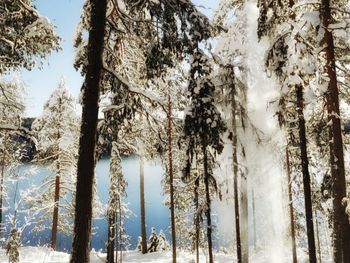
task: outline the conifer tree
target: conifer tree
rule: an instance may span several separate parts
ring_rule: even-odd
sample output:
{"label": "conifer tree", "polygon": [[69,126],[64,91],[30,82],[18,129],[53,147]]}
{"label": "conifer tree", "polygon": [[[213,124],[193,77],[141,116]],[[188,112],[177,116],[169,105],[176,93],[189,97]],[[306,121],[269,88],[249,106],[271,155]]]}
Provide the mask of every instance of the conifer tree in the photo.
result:
{"label": "conifer tree", "polygon": [[[18,79],[14,78],[10,81],[4,79],[0,79],[0,112],[3,114],[0,114],[0,150],[1,154],[0,161],[1,170],[0,189],[0,234],[3,229],[3,200],[6,189],[4,188],[5,172],[5,168],[21,161],[23,156],[20,145],[15,140],[18,135],[26,134],[28,132],[21,127],[22,117],[23,116],[25,107],[24,102],[24,86]],[[17,148],[17,151],[13,150]]]}
{"label": "conifer tree", "polygon": [[205,213],[207,220],[207,238],[208,244],[209,262],[214,262],[213,256],[212,237],[211,202],[210,185],[217,189],[215,179],[212,174],[213,162],[209,155],[209,148],[218,153],[221,153],[223,149],[223,143],[221,138],[222,134],[227,128],[214,104],[214,96],[215,87],[210,79],[211,67],[207,56],[197,47],[194,51],[191,61],[190,78],[188,90],[190,91],[191,104],[185,116],[184,134],[187,139],[188,146],[187,151],[187,164],[185,170],[186,175],[189,176],[194,154],[197,148],[203,155],[203,179],[205,187],[206,207]]}
{"label": "conifer tree", "polygon": [[71,219],[74,214],[74,206],[69,199],[73,195],[74,191],[72,182],[75,182],[77,149],[78,147],[79,125],[80,122],[75,109],[76,102],[74,98],[67,89],[63,78],[46,103],[42,115],[33,122],[32,129],[36,136],[38,153],[36,158],[38,163],[49,165],[52,175],[47,176],[43,184],[28,190],[24,199],[30,209],[35,210],[41,222],[38,226],[38,230],[45,230],[45,221],[52,218],[51,237],[51,247],[56,250],[57,233],[60,232],[66,234],[71,234]]}
{"label": "conifer tree", "polygon": [[35,7],[32,0],[25,1],[19,0],[3,0],[0,4],[1,15],[0,36],[0,74],[13,69],[25,68],[29,70],[33,68],[37,64],[41,64],[40,59],[44,58],[53,50],[58,50],[60,38],[54,31],[54,28],[48,18],[41,16]]}
{"label": "conifer tree", "polygon": [[[258,33],[259,37],[268,36],[273,40],[267,56],[266,63],[267,68],[273,72],[278,79],[282,86],[282,94],[279,101],[280,110],[278,114],[280,125],[285,126],[289,136],[288,141],[289,145],[295,137],[299,147],[300,163],[303,182],[305,211],[307,230],[309,257],[310,262],[317,263],[315,244],[312,199],[312,194],[308,153],[307,146],[306,127],[304,113],[304,90],[308,87],[304,84],[308,82],[308,78],[315,72],[309,70],[311,61],[306,61],[305,58],[310,52],[300,36],[301,31],[295,23],[301,23],[302,19],[300,19],[302,15],[294,11],[294,0],[287,3],[262,1],[260,4],[260,12],[258,28]],[[269,11],[273,12],[273,17],[266,16]],[[309,34],[312,29],[311,27],[306,27]],[[299,120],[296,125],[295,119]],[[286,31],[281,30],[286,27]]]}
{"label": "conifer tree", "polygon": [[[80,32],[77,36],[75,45],[78,49],[76,63],[76,67],[81,67],[83,72],[86,76],[86,80],[94,81],[94,87],[98,86],[98,81],[103,81],[103,87],[100,91],[105,94],[111,87],[116,90],[121,86],[128,90],[128,94],[135,94],[136,104],[140,96],[147,97],[152,102],[151,97],[145,92],[143,84],[133,81],[135,76],[129,76],[129,72],[125,70],[125,76],[118,69],[123,68],[124,64],[119,55],[123,52],[124,36],[134,37],[142,41],[136,45],[143,50],[147,67],[147,79],[160,74],[164,65],[172,67],[175,59],[183,59],[184,55],[192,52],[193,44],[209,37],[209,25],[208,20],[205,16],[198,12],[194,5],[188,0],[179,2],[171,0],[172,1],[155,1],[145,2],[125,1],[109,2],[107,13],[106,1],[99,3],[92,1],[86,3],[80,26]],[[93,102],[86,108],[93,110],[86,117],[91,123],[86,121],[84,117],[84,105],[82,122],[87,124],[91,124],[89,138],[88,156],[81,157],[85,152],[79,153],[79,158],[87,160],[89,167],[85,167],[89,178],[86,182],[86,187],[80,186],[80,170],[78,161],[78,184],[77,189],[87,188],[86,199],[85,215],[88,219],[81,220],[79,226],[90,228],[90,213],[88,212],[90,204],[90,180],[93,176],[94,159],[91,152],[95,145],[93,136],[95,129],[95,116],[97,116],[97,100],[100,92],[93,90]],[[88,234],[79,234],[73,245],[87,250]],[[85,82],[83,93],[83,103],[90,101],[90,93],[89,86],[90,82]],[[88,75],[90,66],[97,61],[98,69],[94,68],[95,72],[93,80]],[[95,20],[95,6],[102,7],[98,10],[104,12],[103,19],[99,16],[99,21]],[[89,42],[83,40],[82,30],[90,31]],[[131,74],[141,72],[138,76],[143,76],[143,71],[139,68],[132,70]],[[130,112],[138,108],[133,108],[126,104],[124,108]],[[93,35],[96,26],[98,28],[99,38]],[[83,136],[87,131],[82,127],[81,132]],[[77,199],[83,198],[77,190]],[[74,249],[72,258],[76,258],[76,253]],[[167,29],[165,34],[158,29]],[[84,241],[77,242],[81,235]],[[77,215],[75,223],[77,229],[78,220]],[[151,23],[142,23],[147,19]],[[136,56],[138,61],[143,56]],[[96,56],[93,61],[91,55]],[[89,45],[95,45],[92,49]],[[103,32],[106,37],[102,38]],[[76,210],[80,209],[80,204]],[[79,231],[84,233],[87,231]]]}
{"label": "conifer tree", "polygon": [[[341,201],[347,197],[345,175],[342,132],[339,105],[339,92],[337,76],[335,49],[335,42],[331,26],[335,21],[331,11],[332,7],[337,8],[335,1],[325,0],[321,0],[320,7],[320,16],[321,24],[319,33],[321,37],[320,46],[324,47],[322,52],[324,72],[321,72],[326,76],[325,80],[327,87],[326,95],[325,93],[328,118],[329,153],[332,183],[332,197],[333,209],[332,213],[333,225],[333,258],[334,262],[350,262],[350,224]],[[345,0],[337,4],[346,4]]]}
{"label": "conifer tree", "polygon": [[[112,148],[110,170],[110,179],[109,196],[108,211],[107,209],[108,222],[109,228],[108,226],[107,255],[107,262],[111,263],[118,262],[118,251],[116,251],[116,259],[114,262],[114,247],[118,248],[118,244],[120,249],[123,242],[120,238],[121,237],[120,233],[122,232],[122,226],[121,221],[126,212],[122,210],[122,200],[126,193],[126,188],[127,184],[123,175],[121,165],[121,158],[117,146],[116,142],[112,142]],[[122,253],[121,249],[119,253]]]}

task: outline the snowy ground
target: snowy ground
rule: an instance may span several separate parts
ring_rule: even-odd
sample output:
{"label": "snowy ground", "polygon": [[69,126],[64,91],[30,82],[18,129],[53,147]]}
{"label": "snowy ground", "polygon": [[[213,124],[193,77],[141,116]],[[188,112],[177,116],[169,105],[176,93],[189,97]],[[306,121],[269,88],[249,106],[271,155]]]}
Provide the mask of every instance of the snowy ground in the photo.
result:
{"label": "snowy ground", "polygon": [[[36,247],[22,247],[20,250],[20,263],[69,263],[69,254],[61,252],[55,252],[48,248]],[[123,252],[123,262],[128,263],[152,263],[164,263],[171,262],[171,252],[157,253],[152,253],[143,255],[135,251]],[[92,251],[91,254],[91,263],[98,263],[105,262],[106,254]],[[181,253],[180,251],[178,258],[178,263],[189,263],[193,258],[194,260],[194,255],[187,253]],[[217,254],[214,261],[222,263],[232,262],[232,255]],[[6,255],[5,250],[1,249],[0,252],[0,263],[8,263],[8,258]],[[206,262],[205,258],[202,254],[201,257],[200,262]]]}
{"label": "snowy ground", "polygon": [[[55,252],[48,248],[38,247],[22,247],[20,250],[20,263],[69,263],[69,254],[61,252]],[[123,252],[123,263],[171,263],[171,252],[153,253],[143,255],[135,251]],[[250,258],[250,262],[257,263],[269,263],[273,262],[280,263],[290,263],[291,261],[290,257],[273,261],[261,252],[251,256]],[[230,263],[235,262],[235,255],[215,253],[215,263]],[[195,256],[189,253],[183,252],[178,252],[178,258],[177,262],[182,263],[189,263],[194,262]],[[98,263],[105,262],[106,254],[93,251],[91,254],[91,263]],[[0,263],[8,263],[8,258],[6,255],[5,250],[0,249]],[[309,259],[299,255],[298,262],[303,263],[307,263]],[[200,262],[203,263],[207,262],[204,254],[200,255]],[[331,263],[331,260],[322,259],[324,263]]]}

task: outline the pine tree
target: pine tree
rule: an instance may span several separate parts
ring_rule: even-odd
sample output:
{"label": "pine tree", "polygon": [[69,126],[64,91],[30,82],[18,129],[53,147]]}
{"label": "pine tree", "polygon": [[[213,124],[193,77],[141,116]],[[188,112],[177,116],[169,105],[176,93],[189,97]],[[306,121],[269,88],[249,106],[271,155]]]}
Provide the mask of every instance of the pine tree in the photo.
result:
{"label": "pine tree", "polygon": [[[268,51],[266,65],[277,77],[282,86],[282,94],[279,101],[280,110],[278,113],[280,125],[285,126],[289,135],[297,131],[296,137],[298,142],[301,166],[301,170],[303,181],[305,212],[306,218],[309,258],[310,262],[317,263],[315,243],[313,217],[312,194],[310,179],[308,149],[307,151],[306,127],[304,115],[304,83],[308,83],[308,78],[315,73],[307,68],[311,61],[305,61],[305,57],[310,53],[302,38],[299,37],[301,33],[299,27],[295,25],[303,14],[295,13],[294,8],[294,0],[287,3],[267,2],[264,1],[260,3],[260,13],[258,29],[258,33],[259,37],[268,36],[273,40],[271,47]],[[268,18],[266,13],[271,11],[275,14],[272,17]],[[280,28],[284,26],[287,27],[287,33],[283,33]],[[294,140],[294,136],[289,136],[288,141]],[[297,125],[294,119],[298,120]]]}
{"label": "pine tree", "polygon": [[205,187],[206,205],[206,209],[205,213],[207,220],[207,235],[209,255],[209,262],[213,262],[212,240],[211,204],[210,185],[216,189],[216,183],[212,173],[213,164],[211,159],[208,155],[208,149],[211,148],[215,152],[220,153],[223,149],[223,145],[221,137],[222,133],[226,130],[226,126],[221,117],[214,104],[214,98],[213,98],[215,87],[211,81],[209,76],[211,69],[208,58],[197,46],[194,52],[191,60],[190,79],[188,88],[191,96],[191,105],[185,116],[184,134],[188,142],[187,159],[188,157],[185,173],[189,176],[191,166],[195,150],[200,150],[203,155],[203,179]]}
{"label": "pine tree", "polygon": [[[95,2],[85,4],[84,11],[80,25],[80,31],[77,36],[75,45],[78,49],[75,66],[81,68],[88,78],[88,71],[91,62],[89,52],[103,56],[101,64],[102,73],[98,80],[103,82],[102,94],[114,89],[116,94],[120,87],[127,90],[123,109],[129,113],[139,108],[133,106],[139,103],[140,97],[144,97],[154,103],[154,99],[144,89],[144,79],[160,75],[165,67],[172,67],[176,59],[182,60],[185,54],[192,52],[193,43],[197,43],[209,37],[210,28],[208,19],[198,11],[190,1],[186,0],[179,3],[172,1],[151,1],[146,6],[143,2],[137,3],[130,1],[120,1],[109,4],[106,20],[104,48],[102,51],[102,39],[100,46],[89,49],[89,44],[83,40],[83,30],[94,31],[94,12]],[[135,52],[128,52],[137,60],[136,66],[123,65],[120,55],[124,52],[124,44],[131,39],[130,45],[136,44]],[[144,56],[146,68],[138,67],[138,63]],[[85,83],[83,100],[87,98],[88,83]],[[133,94],[134,105],[130,105],[128,100],[129,94]],[[151,18],[150,23],[136,22]],[[78,166],[78,188],[80,188],[79,175],[79,163]],[[142,50],[145,53],[139,56],[138,50]],[[81,132],[84,136],[85,132],[82,126]],[[95,126],[91,126],[89,130],[94,130]],[[83,106],[83,123],[85,123]],[[159,29],[166,29],[166,31],[160,32]],[[90,19],[93,25],[88,25]],[[95,113],[88,115],[95,117]],[[94,142],[92,137],[89,143]],[[144,69],[147,77],[144,77]],[[95,78],[95,86],[98,86]],[[77,196],[77,200],[83,197]],[[79,157],[83,158],[81,152]],[[89,201],[85,202],[89,206]],[[73,249],[73,259],[75,253]],[[99,95],[97,91],[96,98]],[[81,246],[86,248],[85,244]]]}
{"label": "pine tree", "polygon": [[58,50],[60,38],[58,36],[54,31],[54,27],[48,19],[39,14],[31,0],[26,1],[18,0],[3,0],[0,4],[1,15],[2,21],[0,27],[0,74],[12,69],[19,69],[23,67],[29,70],[33,68],[36,64],[40,64],[40,59],[44,58],[53,50]]}
{"label": "pine tree", "polygon": [[29,208],[33,210],[40,218],[40,222],[38,230],[44,230],[44,222],[52,216],[51,239],[51,248],[56,249],[57,233],[60,232],[67,234],[71,233],[70,220],[73,215],[74,206],[68,202],[74,191],[72,182],[75,182],[77,149],[78,147],[79,125],[79,120],[76,114],[75,105],[75,100],[67,89],[63,79],[62,79],[57,88],[52,94],[44,107],[42,115],[33,122],[32,129],[36,136],[38,153],[36,158],[38,163],[44,164],[48,164],[52,174],[45,179],[42,185],[29,189],[24,198]]}
{"label": "pine tree", "polygon": [[[0,116],[0,150],[1,154],[0,163],[1,168],[0,191],[0,234],[3,229],[3,201],[5,189],[4,187],[5,173],[5,168],[21,161],[22,157],[21,147],[15,140],[18,135],[24,134],[26,135],[27,131],[21,128],[22,116],[23,116],[25,107],[24,102],[24,86],[18,79],[14,78],[11,80],[0,79],[0,112],[3,112]],[[13,150],[17,148],[19,150]]]}
{"label": "pine tree", "polygon": [[343,144],[339,105],[339,94],[337,76],[335,52],[335,46],[333,34],[330,26],[334,21],[331,12],[333,1],[325,0],[321,0],[320,7],[320,19],[322,24],[322,28],[319,33],[322,36],[320,46],[324,46],[323,53],[324,61],[322,64],[324,67],[324,73],[326,77],[327,89],[325,96],[328,116],[329,152],[332,183],[332,187],[333,209],[332,213],[333,219],[333,258],[334,262],[350,262],[350,226],[346,214],[342,205],[342,200],[347,196],[346,187],[344,161]]}
{"label": "pine tree", "polygon": [[[125,215],[125,211],[122,211],[122,199],[126,194],[126,187],[127,185],[124,177],[123,176],[121,165],[121,158],[116,143],[112,141],[112,150],[110,168],[110,177],[109,198],[108,209],[107,213],[108,219],[108,225],[107,256],[107,260],[109,263],[118,262],[118,249],[116,252],[116,261],[114,261],[114,248],[119,246],[120,249],[123,242],[121,239],[122,227],[123,227],[121,222]],[[124,209],[124,203],[123,206]],[[117,234],[120,233],[120,235]]]}

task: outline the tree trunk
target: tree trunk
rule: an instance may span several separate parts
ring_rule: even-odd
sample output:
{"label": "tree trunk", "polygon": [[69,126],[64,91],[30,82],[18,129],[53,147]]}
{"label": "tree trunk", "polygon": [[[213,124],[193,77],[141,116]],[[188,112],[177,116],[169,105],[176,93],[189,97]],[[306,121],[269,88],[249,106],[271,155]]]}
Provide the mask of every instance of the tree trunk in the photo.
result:
{"label": "tree trunk", "polygon": [[[242,252],[241,245],[240,222],[239,202],[238,185],[238,167],[237,144],[237,138],[236,115],[236,101],[235,94],[236,92],[234,84],[231,89],[231,99],[232,121],[232,148],[233,154],[232,158],[233,166],[233,176],[234,198],[235,220],[236,239],[237,253],[237,263],[242,263]],[[234,77],[233,75],[233,79],[234,81]]]}
{"label": "tree trunk", "polygon": [[309,258],[309,263],[317,263],[314,232],[312,205],[312,195],[310,179],[309,168],[309,162],[307,152],[307,145],[306,136],[305,121],[303,112],[304,106],[303,92],[303,88],[300,84],[296,86],[296,100],[297,106],[296,110],[298,115],[298,124],[300,151],[301,164],[303,179],[304,196],[306,221],[307,231],[308,244]]}
{"label": "tree trunk", "polygon": [[199,263],[199,250],[200,226],[199,207],[199,177],[197,172],[197,177],[195,181],[194,194],[195,212],[195,240],[196,258],[196,263]]}
{"label": "tree trunk", "polygon": [[291,170],[289,157],[289,153],[288,146],[286,146],[286,164],[287,168],[288,184],[288,189],[289,205],[290,221],[291,231],[292,251],[292,261],[293,263],[297,263],[297,256],[296,243],[295,228],[294,215],[293,202],[292,187]]}
{"label": "tree trunk", "polygon": [[[2,236],[3,228],[3,219],[2,221],[3,213],[3,193],[4,185],[5,167],[5,157],[6,151],[5,146],[4,144],[3,155],[2,153],[1,170],[1,174],[0,191],[0,237]],[[4,138],[4,142],[6,142],[7,138],[6,134],[5,132]]]}
{"label": "tree trunk", "polygon": [[241,174],[241,203],[240,210],[241,210],[240,214],[241,218],[241,226],[240,224],[241,230],[241,238],[242,258],[242,262],[244,263],[248,263],[249,259],[249,253],[248,232],[248,203],[247,192],[248,194],[247,187],[247,176],[242,173]]}
{"label": "tree trunk", "polygon": [[144,158],[141,154],[140,159],[140,199],[141,219],[141,236],[142,240],[141,245],[141,250],[143,254],[147,253],[147,245],[146,228],[145,209],[145,202],[144,183]]}
{"label": "tree trunk", "polygon": [[[120,196],[118,204],[119,206],[119,221],[118,219],[119,225],[118,229],[119,233],[119,248],[120,258],[119,262],[122,263],[123,259],[123,249],[122,244],[123,246],[122,233],[122,217],[121,202],[121,198]],[[118,254],[118,249],[117,252]]]}
{"label": "tree trunk", "polygon": [[171,222],[172,240],[172,259],[173,263],[176,263],[176,237],[175,220],[175,216],[174,195],[174,189],[173,170],[172,149],[172,106],[171,101],[170,94],[168,94],[168,157],[169,165],[168,170],[169,168],[170,199]]}
{"label": "tree trunk", "polygon": [[114,263],[114,252],[115,234],[115,215],[114,211],[110,211],[108,214],[108,227],[107,252],[107,263]]}
{"label": "tree trunk", "polygon": [[114,234],[115,242],[115,262],[118,263],[118,251],[120,247],[119,231],[120,231],[119,227],[118,226],[119,222],[118,224],[118,212],[116,211],[114,215],[115,225],[115,230]]}
{"label": "tree trunk", "polygon": [[83,87],[81,132],[79,144],[79,154],[77,168],[77,179],[75,208],[74,237],[72,247],[71,263],[90,263],[90,258],[91,229],[92,213],[93,189],[95,162],[96,130],[97,126],[99,105],[98,107],[101,73],[103,62],[102,57],[103,51],[104,35],[106,16],[107,0],[90,0],[91,14],[87,56],[88,63],[87,70]]}
{"label": "tree trunk", "polygon": [[213,263],[214,262],[213,258],[212,237],[212,233],[211,212],[211,201],[210,196],[209,179],[208,160],[206,144],[203,143],[202,147],[204,160],[203,159],[204,171],[204,177],[206,200],[206,209],[207,227],[207,237],[208,247],[209,259],[209,263]]}
{"label": "tree trunk", "polygon": [[53,217],[51,235],[51,248],[55,250],[56,248],[57,239],[58,223],[58,216],[59,204],[60,186],[60,177],[58,174],[55,179],[55,185],[54,204]]}
{"label": "tree trunk", "polygon": [[322,23],[322,29],[325,30],[321,44],[321,46],[325,46],[325,62],[324,66],[325,72],[329,80],[327,93],[326,94],[329,134],[330,162],[332,182],[333,218],[333,261],[339,263],[350,263],[350,225],[344,208],[342,205],[342,199],[346,197],[346,186],[344,160],[342,135],[339,105],[339,95],[336,71],[334,47],[334,41],[332,31],[328,29],[330,24],[333,23],[331,13],[330,0],[322,0],[320,8],[320,16]]}

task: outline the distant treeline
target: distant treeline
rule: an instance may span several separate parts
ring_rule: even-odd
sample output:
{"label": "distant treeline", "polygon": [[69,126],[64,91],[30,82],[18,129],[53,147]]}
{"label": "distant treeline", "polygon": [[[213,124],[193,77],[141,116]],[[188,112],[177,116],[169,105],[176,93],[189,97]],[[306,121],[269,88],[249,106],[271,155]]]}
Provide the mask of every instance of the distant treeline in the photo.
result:
{"label": "distant treeline", "polygon": [[[35,144],[35,140],[31,137],[35,135],[33,135],[17,134],[12,137],[12,139],[19,143],[23,148],[22,161],[25,162],[32,161],[35,156],[36,151]],[[111,153],[111,146],[112,140],[108,141],[110,137],[104,137],[107,141],[103,147],[104,147],[100,152],[100,158],[110,157]],[[27,117],[22,119],[22,128],[24,128],[31,132],[32,130],[32,125],[34,121],[36,118],[31,117]]]}

